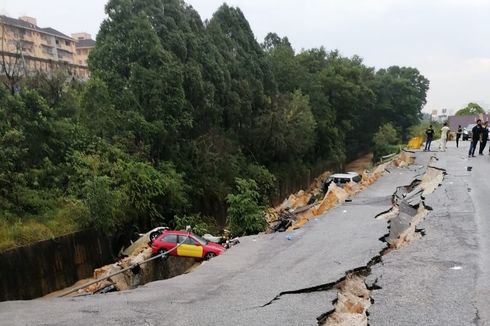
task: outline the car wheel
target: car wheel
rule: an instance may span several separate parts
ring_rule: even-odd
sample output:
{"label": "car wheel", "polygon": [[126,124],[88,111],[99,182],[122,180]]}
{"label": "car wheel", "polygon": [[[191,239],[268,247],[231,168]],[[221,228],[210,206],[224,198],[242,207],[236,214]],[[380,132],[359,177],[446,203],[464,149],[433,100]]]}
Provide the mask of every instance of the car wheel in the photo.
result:
{"label": "car wheel", "polygon": [[204,259],[207,260],[209,260],[217,255],[213,252],[209,252],[205,255]]}
{"label": "car wheel", "polygon": [[149,238],[150,242],[153,242],[160,234],[161,236],[162,231],[155,231],[151,233],[150,232]]}
{"label": "car wheel", "polygon": [[[161,257],[164,261],[168,259],[168,255],[166,250],[164,249],[160,249],[159,251],[158,249],[158,254],[163,256],[161,256]],[[164,254],[166,255],[161,255]]]}

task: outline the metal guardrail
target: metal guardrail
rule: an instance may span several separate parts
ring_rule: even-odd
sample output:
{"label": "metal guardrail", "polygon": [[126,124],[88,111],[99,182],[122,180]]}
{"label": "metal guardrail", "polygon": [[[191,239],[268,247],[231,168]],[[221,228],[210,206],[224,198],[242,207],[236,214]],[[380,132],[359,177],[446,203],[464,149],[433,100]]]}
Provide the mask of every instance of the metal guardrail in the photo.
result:
{"label": "metal guardrail", "polygon": [[397,155],[397,153],[393,153],[385,156],[382,156],[381,159],[383,160],[391,158]]}

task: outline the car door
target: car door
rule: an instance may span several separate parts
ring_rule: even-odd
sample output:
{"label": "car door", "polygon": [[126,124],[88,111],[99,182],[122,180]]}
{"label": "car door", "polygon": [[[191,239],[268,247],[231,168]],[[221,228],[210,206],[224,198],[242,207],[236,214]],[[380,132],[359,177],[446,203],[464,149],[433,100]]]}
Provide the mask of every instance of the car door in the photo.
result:
{"label": "car door", "polygon": [[201,245],[197,245],[198,242],[191,236],[188,237],[184,235],[179,235],[179,243],[183,243],[177,248],[177,255],[180,256],[187,257],[202,258],[203,256],[203,248]]}
{"label": "car door", "polygon": [[[167,234],[161,238],[161,243],[159,246],[163,249],[167,251],[169,251],[173,249],[177,244],[178,236],[175,234]],[[172,256],[176,256],[178,255],[176,251],[175,250],[169,253]]]}

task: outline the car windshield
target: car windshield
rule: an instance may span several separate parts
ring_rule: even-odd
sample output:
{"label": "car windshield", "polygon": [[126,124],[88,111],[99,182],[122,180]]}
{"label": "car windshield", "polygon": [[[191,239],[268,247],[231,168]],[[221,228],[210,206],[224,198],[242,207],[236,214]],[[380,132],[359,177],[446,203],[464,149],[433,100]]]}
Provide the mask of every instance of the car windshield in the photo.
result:
{"label": "car windshield", "polygon": [[201,245],[205,245],[209,242],[207,240],[197,235],[193,235],[193,236]]}

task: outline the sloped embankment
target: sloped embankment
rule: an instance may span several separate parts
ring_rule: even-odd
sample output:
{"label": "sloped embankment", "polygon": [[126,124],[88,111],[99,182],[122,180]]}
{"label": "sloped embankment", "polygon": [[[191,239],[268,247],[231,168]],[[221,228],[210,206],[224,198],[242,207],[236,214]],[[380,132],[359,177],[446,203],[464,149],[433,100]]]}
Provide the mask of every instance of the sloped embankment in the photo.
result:
{"label": "sloped embankment", "polygon": [[286,216],[292,221],[286,226],[290,231],[301,227],[307,223],[312,218],[322,215],[332,208],[338,206],[376,182],[389,168],[396,167],[406,167],[414,162],[413,152],[403,151],[392,160],[392,161],[379,165],[372,171],[365,171],[361,173],[362,181],[358,184],[350,183],[341,188],[332,183],[329,187],[328,191],[322,196],[322,186],[323,180],[329,176],[331,172],[326,172],[320,176],[313,182],[308,191],[302,190],[295,194],[291,194],[281,205],[269,210],[268,215],[268,220],[271,232],[276,224]]}

